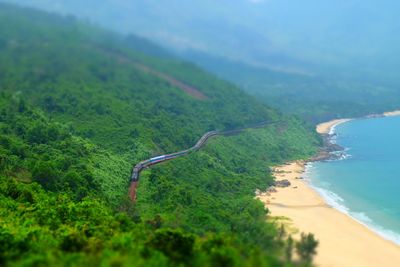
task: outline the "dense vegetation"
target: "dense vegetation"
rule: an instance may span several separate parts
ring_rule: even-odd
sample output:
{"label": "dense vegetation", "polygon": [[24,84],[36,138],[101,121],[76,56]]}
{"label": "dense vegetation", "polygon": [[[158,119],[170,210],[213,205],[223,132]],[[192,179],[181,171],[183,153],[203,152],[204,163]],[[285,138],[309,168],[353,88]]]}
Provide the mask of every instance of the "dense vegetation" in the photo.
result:
{"label": "dense vegetation", "polygon": [[[396,109],[400,109],[400,82],[398,72],[400,59],[396,51],[400,43],[400,39],[396,33],[399,26],[397,15],[393,10],[397,10],[400,2],[392,0],[379,4],[372,0],[367,1],[355,0],[350,4],[347,2],[310,0],[305,2],[231,0],[229,7],[224,1],[204,0],[193,0],[187,3],[180,0],[159,1],[155,0],[139,1],[121,0],[117,1],[60,1],[56,3],[51,0],[3,0],[53,11],[65,14],[75,14],[120,32],[127,33],[133,32],[153,39],[160,45],[174,51],[187,60],[191,61],[229,81],[233,82],[269,105],[289,114],[295,114],[313,123],[324,121],[335,118],[354,117]],[[167,54],[147,42],[142,42],[135,48],[163,57]],[[96,12],[91,11],[96,5]]]}
{"label": "dense vegetation", "polygon": [[[319,140],[311,127],[292,117],[284,116],[247,95],[228,83],[215,78],[188,63],[151,57],[132,49],[139,40],[129,39],[82,24],[69,17],[64,18],[31,10],[0,4],[0,203],[0,265],[57,265],[168,266],[181,264],[195,266],[289,266],[309,263],[315,246],[312,236],[303,239],[295,246],[287,243],[285,233],[266,220],[267,212],[261,203],[254,199],[255,188],[265,189],[272,180],[269,170],[269,166],[292,159],[305,158],[315,153]],[[126,196],[131,166],[138,162],[153,155],[176,151],[190,146],[205,132],[212,129],[229,129],[255,123],[262,121],[279,121],[279,123],[260,129],[250,130],[240,135],[214,139],[201,152],[143,171],[136,205],[132,205]],[[291,254],[296,246],[301,261],[291,261]],[[199,93],[193,95],[183,90],[187,86]]]}

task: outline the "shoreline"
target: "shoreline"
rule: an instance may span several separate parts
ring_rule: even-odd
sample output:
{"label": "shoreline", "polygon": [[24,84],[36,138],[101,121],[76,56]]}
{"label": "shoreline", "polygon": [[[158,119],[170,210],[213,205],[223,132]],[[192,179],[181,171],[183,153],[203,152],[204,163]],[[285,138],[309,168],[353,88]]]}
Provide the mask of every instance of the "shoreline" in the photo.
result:
{"label": "shoreline", "polygon": [[[314,261],[317,266],[397,266],[400,261],[400,246],[392,241],[386,239],[369,227],[352,216],[329,205],[327,201],[318,190],[302,177],[306,169],[307,164],[311,162],[332,159],[329,146],[333,145],[337,148],[330,140],[332,130],[338,125],[354,119],[336,119],[316,126],[316,131],[324,137],[324,148],[320,150],[320,155],[308,161],[295,161],[273,168],[273,175],[276,181],[287,180],[291,183],[289,187],[277,188],[267,193],[261,193],[256,197],[261,200],[270,211],[270,216],[280,224],[284,224],[295,238],[299,237],[300,231],[313,233],[320,242],[317,255]],[[363,118],[399,116],[400,110],[376,115],[367,116]]]}
{"label": "shoreline", "polygon": [[318,124],[316,127],[316,131],[321,135],[327,135],[331,134],[333,129],[337,126],[341,124],[345,123],[349,121],[354,120],[354,118],[347,118],[343,119],[337,119],[322,123]]}
{"label": "shoreline", "polygon": [[400,110],[394,110],[396,111],[384,112],[383,115],[384,117],[399,116],[400,116]]}
{"label": "shoreline", "polygon": [[320,135],[324,135],[331,134],[333,129],[337,126],[346,122],[358,119],[378,118],[387,117],[400,116],[400,110],[392,110],[394,111],[390,111],[384,112],[380,114],[373,114],[357,118],[349,118],[335,119],[325,122],[321,123],[316,126],[316,130]]}

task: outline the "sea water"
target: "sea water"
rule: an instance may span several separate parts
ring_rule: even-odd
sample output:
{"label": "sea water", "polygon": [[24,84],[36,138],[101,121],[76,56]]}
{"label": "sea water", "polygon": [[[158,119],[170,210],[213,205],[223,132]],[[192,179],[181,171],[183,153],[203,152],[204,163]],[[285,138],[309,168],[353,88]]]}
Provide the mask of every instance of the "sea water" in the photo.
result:
{"label": "sea water", "polygon": [[321,194],[330,205],[347,214],[376,232],[385,238],[400,245],[400,116],[396,117],[391,117],[353,120],[339,125],[334,128],[335,142],[346,149],[346,156],[341,160],[310,163],[304,177],[309,180],[311,185]]}

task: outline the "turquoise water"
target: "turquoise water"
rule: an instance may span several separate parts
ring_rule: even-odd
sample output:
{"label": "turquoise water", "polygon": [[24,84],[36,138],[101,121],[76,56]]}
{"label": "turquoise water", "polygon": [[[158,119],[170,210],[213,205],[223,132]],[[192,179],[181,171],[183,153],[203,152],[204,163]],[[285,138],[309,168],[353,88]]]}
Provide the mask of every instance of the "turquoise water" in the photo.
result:
{"label": "turquoise water", "polygon": [[346,148],[347,157],[343,160],[313,163],[309,165],[305,176],[325,199],[328,203],[366,225],[384,237],[400,244],[400,116],[382,118],[354,120],[337,126],[334,131],[337,135],[335,142]]}

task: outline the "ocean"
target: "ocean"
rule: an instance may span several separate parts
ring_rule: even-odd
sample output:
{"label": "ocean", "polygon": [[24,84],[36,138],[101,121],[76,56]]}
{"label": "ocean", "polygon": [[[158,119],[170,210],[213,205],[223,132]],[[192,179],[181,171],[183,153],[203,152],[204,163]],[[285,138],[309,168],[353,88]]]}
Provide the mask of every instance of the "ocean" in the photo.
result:
{"label": "ocean", "polygon": [[336,135],[333,141],[346,149],[346,155],[342,160],[309,163],[304,176],[310,183],[325,199],[327,203],[352,217],[387,239],[400,245],[400,116],[379,118],[353,120],[336,126],[333,130]]}

